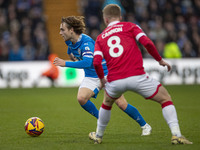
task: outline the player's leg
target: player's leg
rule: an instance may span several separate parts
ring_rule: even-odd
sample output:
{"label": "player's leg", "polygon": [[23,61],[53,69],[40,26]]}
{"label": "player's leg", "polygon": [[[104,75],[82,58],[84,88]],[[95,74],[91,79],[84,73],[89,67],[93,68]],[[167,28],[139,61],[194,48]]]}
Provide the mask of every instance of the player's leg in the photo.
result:
{"label": "player's leg", "polygon": [[181,133],[179,125],[176,111],[175,106],[174,106],[170,96],[167,90],[162,86],[160,86],[156,95],[152,98],[151,99],[161,104],[162,108],[162,112],[163,116],[167,123],[171,131],[172,135],[172,144],[192,144],[192,142],[188,141],[186,138],[181,135]]}
{"label": "player's leg", "polygon": [[98,115],[99,111],[98,110],[94,104],[94,103],[90,101],[90,99],[94,94],[94,93],[91,89],[83,87],[81,88],[80,88],[78,92],[77,99],[82,108],[92,115],[98,119]]}
{"label": "player's leg", "polygon": [[175,108],[171,100],[171,98],[168,92],[167,91],[158,81],[151,78],[146,75],[140,75],[142,76],[133,77],[128,81],[126,82],[130,82],[132,81],[136,82],[137,86],[137,88],[132,88],[130,85],[130,89],[131,89],[137,92],[143,96],[147,99],[151,99],[161,104],[163,113],[163,115],[171,130],[172,134],[173,135],[177,135],[179,138],[181,135],[181,133],[179,128],[177,116]]}
{"label": "player's leg", "polygon": [[172,135],[177,135],[175,136],[181,137],[181,132],[179,128],[178,120],[176,110],[174,106],[170,96],[166,89],[162,86],[160,86],[157,93],[152,99],[152,100],[157,102],[161,104],[162,108],[163,117],[164,117],[171,130]]}
{"label": "player's leg", "polygon": [[85,77],[82,82],[79,88],[79,89],[77,97],[78,101],[84,110],[85,110],[94,116],[98,119],[98,115],[99,111],[98,110],[94,104],[95,103],[92,103],[89,99],[92,97],[96,98],[97,94],[98,96],[99,88],[99,80],[100,79],[96,78]]}
{"label": "player's leg", "polygon": [[102,141],[103,136],[104,134],[105,128],[106,128],[108,123],[110,119],[111,113],[112,104],[114,103],[115,99],[113,99],[110,97],[104,92],[104,99],[101,107],[100,108],[99,113],[99,117],[97,123],[97,127],[96,132],[93,132],[89,133],[89,138],[94,141],[95,144],[100,144]]}
{"label": "player's leg", "polygon": [[[126,80],[128,88],[130,90],[134,91],[138,93],[147,99],[150,99],[157,102],[161,104],[162,108],[163,117],[164,117],[171,131],[172,135],[178,138],[180,138],[182,137],[179,126],[177,116],[176,110],[174,106],[170,96],[168,92],[158,81],[151,78],[145,74],[143,75],[131,77],[127,79]],[[190,144],[192,143],[188,141],[184,138],[185,144]],[[137,87],[134,87],[134,85],[137,85]],[[171,142],[174,144],[175,144],[175,142]]]}
{"label": "player's leg", "polygon": [[122,96],[115,101],[115,102],[120,109],[122,110],[138,123],[142,129],[142,136],[150,135],[151,133],[152,128],[151,127],[150,125],[146,123],[146,122],[143,118],[142,116],[137,109],[138,108],[136,108],[133,106],[129,104],[128,103],[123,95]]}

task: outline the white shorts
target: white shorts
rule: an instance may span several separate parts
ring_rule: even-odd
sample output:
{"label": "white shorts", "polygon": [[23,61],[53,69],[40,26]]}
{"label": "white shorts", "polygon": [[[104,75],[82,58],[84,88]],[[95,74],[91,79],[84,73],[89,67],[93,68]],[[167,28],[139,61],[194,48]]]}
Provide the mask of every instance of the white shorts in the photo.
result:
{"label": "white shorts", "polygon": [[113,81],[111,82],[107,82],[105,86],[105,90],[107,94],[107,95],[114,99],[116,99],[120,97],[124,92],[129,91],[133,91],[143,96],[144,98],[149,99],[156,95],[160,86],[161,86],[160,82],[151,78],[146,74],[143,75],[135,76],[134,76],[118,80]]}
{"label": "white shorts", "polygon": [[85,77],[82,82],[80,86],[79,85],[79,89],[85,87],[83,88],[87,88],[93,91],[95,94],[93,97],[96,98],[100,90],[100,82],[99,78]]}

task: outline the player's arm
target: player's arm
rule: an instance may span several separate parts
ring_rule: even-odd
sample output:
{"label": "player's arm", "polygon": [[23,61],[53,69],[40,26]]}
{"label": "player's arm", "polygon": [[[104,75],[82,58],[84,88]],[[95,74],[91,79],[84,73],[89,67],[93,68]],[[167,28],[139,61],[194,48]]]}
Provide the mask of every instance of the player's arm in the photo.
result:
{"label": "player's arm", "polygon": [[94,44],[92,44],[89,42],[88,41],[87,45],[86,45],[81,48],[82,54],[82,60],[74,62],[72,62],[66,61],[65,63],[65,67],[79,68],[80,69],[90,68],[93,64],[92,61],[93,63],[93,52],[90,50],[94,49]]}
{"label": "player's arm", "polygon": [[139,42],[146,48],[148,52],[156,61],[160,61],[162,58],[158,52],[153,42],[145,35],[146,36],[143,36],[139,38]]}
{"label": "player's arm", "polygon": [[102,79],[104,77],[104,73],[102,65],[102,63],[101,63],[103,59],[101,55],[97,54],[100,52],[98,51],[97,51],[93,54],[95,54],[94,57],[93,64],[97,74],[100,79]]}
{"label": "player's arm", "polygon": [[163,66],[167,66],[169,72],[171,70],[171,66],[163,60],[159,53],[158,52],[154,44],[146,35],[139,26],[135,26],[134,33],[134,35],[137,41],[138,41],[146,48],[148,52],[155,60],[159,62],[159,64]]}
{"label": "player's arm", "polygon": [[133,29],[132,31],[134,38],[138,41],[146,48],[148,52],[155,60],[160,61],[162,59],[157,50],[155,46],[152,41],[148,38],[141,28],[137,25],[133,25]]}
{"label": "player's arm", "polygon": [[104,72],[102,64],[103,56],[103,54],[100,50],[100,48],[97,41],[95,44],[95,48],[94,57],[93,64],[96,72],[101,82],[103,88],[105,85],[106,81],[104,77]]}
{"label": "player's arm", "polygon": [[146,36],[142,36],[139,40],[139,41],[147,50],[150,55],[157,61],[158,61],[161,66],[167,66],[169,72],[171,70],[171,66],[166,62],[165,62],[159,54],[153,42]]}
{"label": "player's arm", "polygon": [[142,36],[139,40],[140,43],[146,48],[148,52],[154,59],[158,61],[160,65],[165,67],[166,65],[167,67],[169,72],[171,70],[171,66],[166,62],[165,62],[159,54],[153,42],[146,36]]}
{"label": "player's arm", "polygon": [[92,65],[93,58],[83,57],[83,60],[79,61],[73,62],[66,61],[65,63],[65,67],[69,67],[81,69],[88,68],[90,68]]}
{"label": "player's arm", "polygon": [[[63,60],[59,58],[57,58],[54,60],[54,64],[57,66],[65,67],[69,67],[81,69],[89,68],[93,65],[92,61],[93,63],[93,52],[90,50],[95,48],[94,47],[93,44],[88,43],[88,45],[83,47],[82,48],[83,54],[82,52],[82,57],[83,59],[79,61],[74,62],[66,61]],[[70,55],[69,51],[70,52],[68,48],[68,55],[69,53]]]}
{"label": "player's arm", "polygon": [[101,84],[101,88],[104,87],[106,82],[107,82],[105,78],[104,77],[104,72],[103,67],[101,61],[102,63],[103,58],[100,54],[99,56],[100,52],[99,54],[100,51],[95,51],[94,56],[93,64],[96,72],[100,80]]}
{"label": "player's arm", "polygon": [[83,56],[83,60],[74,62],[66,61],[60,58],[56,57],[53,64],[56,66],[65,67],[69,67],[81,69],[87,68],[91,67],[93,59],[92,58],[84,57]]}

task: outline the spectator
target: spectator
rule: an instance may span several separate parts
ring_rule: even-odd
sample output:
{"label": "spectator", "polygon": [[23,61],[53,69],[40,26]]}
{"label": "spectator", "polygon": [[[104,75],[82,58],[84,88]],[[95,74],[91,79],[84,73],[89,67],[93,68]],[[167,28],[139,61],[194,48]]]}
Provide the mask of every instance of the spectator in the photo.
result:
{"label": "spectator", "polygon": [[166,44],[164,48],[164,53],[163,54],[164,58],[181,58],[182,56],[181,52],[178,46],[175,42],[170,42]]}
{"label": "spectator", "polygon": [[[0,30],[1,40],[0,45],[1,49],[0,54],[0,61],[10,60],[19,60],[17,61],[24,60],[46,60],[48,56],[49,52],[49,48],[47,36],[44,19],[43,10],[42,0],[0,0]],[[7,45],[11,49],[7,52],[6,50]],[[18,39],[17,42],[13,42],[13,39]],[[16,43],[16,46],[12,45]],[[8,55],[9,57],[5,56]]]}
{"label": "spectator", "polygon": [[154,27],[150,31],[149,35],[151,39],[155,41],[155,40],[162,39],[160,40],[165,40],[167,36],[167,34],[166,30],[162,28],[162,20],[161,19],[157,19],[155,22],[155,23]]}
{"label": "spectator", "polygon": [[191,42],[193,47],[196,52],[197,56],[200,57],[200,37],[198,33],[199,32],[192,32],[191,36],[192,35],[191,39],[193,40]]}
{"label": "spectator", "polygon": [[35,50],[33,46],[32,47],[32,43],[29,42],[28,41],[24,47],[24,60],[34,60],[35,56]]}
{"label": "spectator", "polygon": [[[165,45],[172,42],[177,43],[178,47],[181,52],[180,57],[181,55],[185,56],[183,48],[186,41],[192,42],[192,57],[200,57],[200,17],[199,19],[200,13],[200,0],[183,0],[185,1],[173,0],[168,1],[166,0],[108,0],[104,1],[100,0],[98,2],[98,6],[102,5],[103,6],[107,4],[112,3],[120,5],[120,7],[124,8],[123,20],[135,23],[141,26],[145,33],[152,38],[154,42],[162,40],[162,43]],[[92,5],[90,3],[98,0],[83,0],[85,1],[80,1],[81,3],[83,15],[86,15],[86,20],[90,10],[94,10]],[[99,14],[103,8],[95,6],[95,11],[92,12],[92,15],[102,18]],[[101,28],[103,23],[102,19],[98,20],[98,24],[96,24],[100,27],[95,27],[95,31],[97,34],[96,30],[102,31],[105,27]],[[88,28],[87,33],[93,33],[94,27],[87,26]],[[141,49],[142,53],[144,57],[149,57],[144,49]],[[172,32],[174,36],[173,41],[169,41],[168,37],[171,36]],[[96,36],[93,37],[96,38]]]}
{"label": "spectator", "polygon": [[19,41],[15,40],[16,41],[12,41],[11,47],[9,51],[9,59],[7,60],[12,61],[20,61],[24,60],[24,55],[23,57],[24,53],[24,50],[22,46],[21,48]]}
{"label": "spectator", "polygon": [[184,44],[188,39],[186,33],[186,31],[184,30],[180,30],[178,33],[178,37],[177,41],[178,47],[182,50],[184,46]]}
{"label": "spectator", "polygon": [[5,61],[9,60],[8,59],[8,54],[9,52],[8,45],[4,39],[0,39],[0,60]]}
{"label": "spectator", "polygon": [[183,49],[183,53],[182,51],[183,57],[195,57],[196,55],[195,51],[193,50],[191,42],[188,40],[184,43]]}

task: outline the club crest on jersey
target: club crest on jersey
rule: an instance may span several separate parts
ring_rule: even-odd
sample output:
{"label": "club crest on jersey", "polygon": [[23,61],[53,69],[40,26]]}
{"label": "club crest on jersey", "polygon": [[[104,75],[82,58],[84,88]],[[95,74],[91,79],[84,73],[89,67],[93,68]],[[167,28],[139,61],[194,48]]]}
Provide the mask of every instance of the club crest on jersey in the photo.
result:
{"label": "club crest on jersey", "polygon": [[91,49],[87,46],[86,45],[85,50],[89,50]]}

